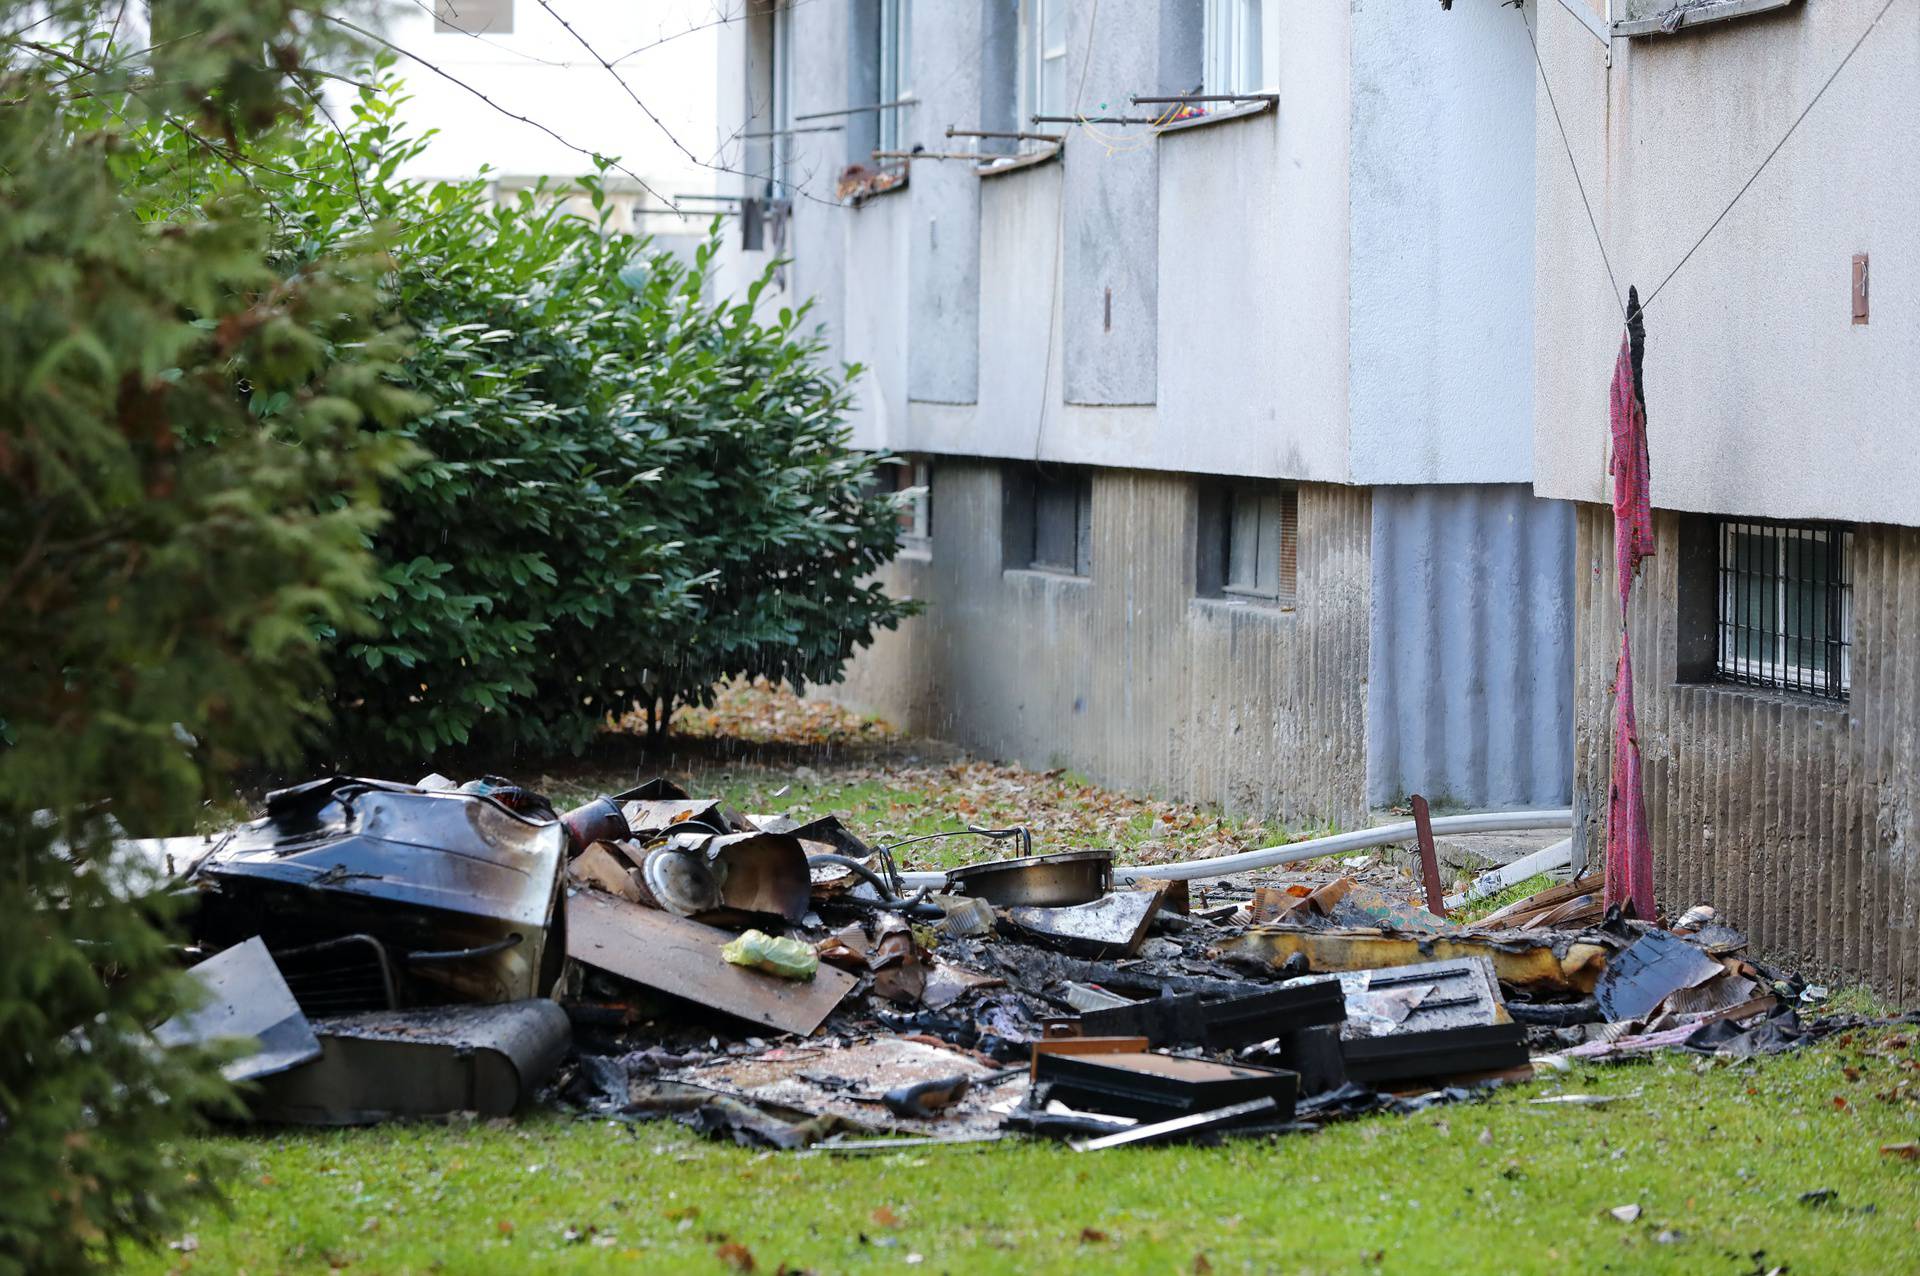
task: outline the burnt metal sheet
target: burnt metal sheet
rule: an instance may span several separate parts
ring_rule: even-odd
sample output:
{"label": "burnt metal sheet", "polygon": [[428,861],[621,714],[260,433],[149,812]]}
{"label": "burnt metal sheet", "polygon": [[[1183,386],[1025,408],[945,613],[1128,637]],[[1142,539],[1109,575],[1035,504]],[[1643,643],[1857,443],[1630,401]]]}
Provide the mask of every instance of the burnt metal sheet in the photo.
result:
{"label": "burnt metal sheet", "polygon": [[1344,1037],[1355,1038],[1506,1022],[1507,1018],[1492,963],[1486,957],[1466,957],[1390,968],[1308,976],[1288,983],[1288,987],[1337,985],[1345,1003]]}
{"label": "burnt metal sheet", "polygon": [[813,1031],[854,986],[857,980],[846,972],[823,964],[810,982],[793,981],[725,962],[720,950],[733,936],[728,932],[668,913],[592,892],[580,892],[567,900],[567,953],[576,961],[625,979],[774,1029],[805,1035]]}
{"label": "burnt metal sheet", "polygon": [[1347,1014],[1338,985],[1302,981],[1277,988],[1262,988],[1234,998],[1202,993],[1158,998],[1082,1013],[1079,1028],[1089,1036],[1143,1035],[1155,1046],[1199,1044],[1218,1050],[1231,1049],[1311,1027],[1339,1023]]}
{"label": "burnt metal sheet", "polygon": [[1697,946],[1667,931],[1650,930],[1614,957],[1592,990],[1604,1018],[1614,1021],[1644,1018],[1671,994],[1699,985],[1723,973],[1722,964]]}
{"label": "burnt metal sheet", "polygon": [[222,1075],[232,1082],[256,1081],[320,1058],[322,1046],[262,940],[257,935],[194,966],[189,972],[207,993],[204,1005],[160,1024],[153,1036],[163,1045],[207,1044],[224,1039],[251,1039],[255,1048],[248,1054],[222,1065]]}
{"label": "burnt metal sheet", "polygon": [[[374,935],[407,968],[412,1001],[502,1002],[540,995],[558,978],[561,953],[548,939],[555,917],[568,839],[560,824],[519,815],[492,797],[456,792],[429,792],[385,782],[332,777],[269,795],[267,817],[241,826],[195,870],[194,881],[211,888],[202,902],[203,933],[219,941],[264,931],[282,948],[353,934]],[[408,960],[419,954],[440,954],[437,960]]]}
{"label": "burnt metal sheet", "polygon": [[723,834],[753,831],[752,826],[740,815],[716,799],[663,798],[654,800],[637,800],[620,803],[619,808],[633,837],[646,841],[666,833],[680,834],[701,831],[711,834]]}
{"label": "burnt metal sheet", "polygon": [[1078,1055],[1042,1053],[1034,1057],[1034,1074],[1047,1088],[1047,1097],[1078,1109],[1154,1121],[1216,1109],[1258,1098],[1270,1098],[1278,1108],[1277,1119],[1290,1120],[1298,1091],[1298,1076],[1291,1071],[1156,1054],[1116,1054]]}
{"label": "burnt metal sheet", "polygon": [[721,909],[737,914],[775,916],[798,923],[811,908],[812,880],[805,850],[796,836],[753,831],[715,836],[705,844],[705,854],[719,888]]}
{"label": "burnt metal sheet", "polygon": [[623,855],[616,852],[607,842],[594,842],[574,858],[568,866],[568,875],[577,882],[637,903],[645,901],[646,894],[636,876],[636,871]]}
{"label": "burnt metal sheet", "polygon": [[1005,910],[1005,925],[1019,937],[1075,956],[1097,959],[1130,957],[1138,950],[1159,907],[1163,889],[1114,892],[1084,904],[1062,907],[1012,906]]}
{"label": "burnt metal sheet", "polygon": [[1443,1078],[1522,1067],[1529,1061],[1524,1027],[1514,1022],[1404,1033],[1346,1040],[1342,1047],[1348,1078],[1368,1083]]}
{"label": "burnt metal sheet", "polygon": [[1229,961],[1279,969],[1298,953],[1313,972],[1382,969],[1458,957],[1488,957],[1502,985],[1533,991],[1591,993],[1611,954],[1622,945],[1604,933],[1586,932],[1577,936],[1505,934],[1492,937],[1468,935],[1402,935],[1373,930],[1305,930],[1280,927],[1252,928],[1219,944],[1213,952]]}
{"label": "burnt metal sheet", "polygon": [[318,1061],[266,1080],[253,1105],[255,1116],[266,1121],[323,1125],[360,1125],[394,1118],[436,1116],[468,1111],[491,1117],[510,1115],[522,1106],[565,1055],[572,1036],[567,1013],[553,1001],[534,999],[493,1006],[456,1006],[366,1014],[315,1021],[322,1052]]}

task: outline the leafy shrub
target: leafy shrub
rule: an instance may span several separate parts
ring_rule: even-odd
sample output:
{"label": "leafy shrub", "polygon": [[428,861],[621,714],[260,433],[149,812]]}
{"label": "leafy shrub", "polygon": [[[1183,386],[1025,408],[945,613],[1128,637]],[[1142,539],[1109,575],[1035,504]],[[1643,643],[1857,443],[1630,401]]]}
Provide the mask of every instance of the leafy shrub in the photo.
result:
{"label": "leafy shrub", "polygon": [[714,238],[688,263],[609,227],[600,181],[583,177],[572,197],[541,189],[496,207],[481,183],[408,183],[392,175],[422,144],[396,134],[394,89],[363,92],[350,118],[288,140],[284,168],[304,176],[268,186],[295,215],[289,241],[321,253],[365,234],[370,223],[398,226],[389,301],[417,338],[403,378],[436,405],[400,431],[433,456],[390,484],[385,499],[394,516],[377,537],[385,591],[374,607],[381,634],[341,644],[332,662],[339,693],[339,748],[358,764],[466,745],[490,760],[511,749],[579,751],[608,720],[636,703],[652,707],[661,724],[675,702],[708,701],[719,680],[757,674],[803,686],[837,677],[854,648],[907,611],[867,579],[897,550],[897,506],[869,483],[877,458],[847,450],[847,385],[824,366],[803,309],[758,314],[765,276],[737,304],[710,301]]}
{"label": "leafy shrub", "polygon": [[391,384],[398,344],[377,326],[373,263],[317,260],[291,278],[270,264],[261,200],[244,187],[182,204],[176,191],[126,185],[138,168],[128,129],[158,119],[216,164],[283,107],[300,8],[283,0],[178,0],[174,14],[205,36],[192,55],[145,70],[116,59],[103,36],[83,37],[87,6],[0,2],[3,26],[67,43],[0,40],[0,236],[8,269],[0,280],[0,804],[0,912],[11,924],[0,962],[0,1272],[78,1270],[126,1243],[154,1244],[209,1184],[204,1152],[178,1138],[230,1095],[203,1050],[160,1050],[147,1032],[188,996],[166,935],[169,907],[113,845],[113,822],[142,833],[188,832],[221,771],[237,761],[292,756],[320,715],[321,628],[348,629],[375,585],[370,554],[379,480],[396,476],[405,440],[362,436],[364,416],[393,426],[419,405]]}

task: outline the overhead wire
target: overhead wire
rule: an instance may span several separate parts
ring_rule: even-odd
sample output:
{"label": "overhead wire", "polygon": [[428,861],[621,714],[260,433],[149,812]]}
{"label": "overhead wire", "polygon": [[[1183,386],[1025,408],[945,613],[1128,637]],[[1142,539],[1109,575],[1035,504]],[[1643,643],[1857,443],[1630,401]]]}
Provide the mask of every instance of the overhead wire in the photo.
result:
{"label": "overhead wire", "polygon": [[1885,0],[1874,17],[1797,116],[1779,140],[1769,151],[1755,170],[1677,263],[1641,303],[1642,312],[1651,303],[1727,216],[1779,153],[1889,11],[1896,0]]}
{"label": "overhead wire", "polygon": [[[1045,345],[1033,454],[1034,464],[1039,465],[1052,377],[1053,357],[1057,327],[1055,293],[1063,290],[1061,272],[1065,227],[1066,190],[1064,180],[1057,200],[1055,240],[1051,270],[1047,280],[1048,314],[1047,339]],[[1100,0],[1093,0],[1089,15],[1086,46],[1070,112],[1079,115],[1089,72],[1099,16]],[[1064,306],[1064,297],[1060,297],[1060,305]]]}
{"label": "overhead wire", "polygon": [[[1643,313],[1722,223],[1770,165],[1898,0],[1884,0],[1877,12],[1773,146],[1693,243],[1647,296],[1639,300],[1636,312]],[[1531,24],[1526,21],[1523,4],[1514,5],[1529,39],[1542,85],[1560,134],[1569,166],[1623,319],[1629,319],[1627,301],[1621,296],[1602,233],[1581,176]]]}
{"label": "overhead wire", "polygon": [[1620,291],[1601,232],[1583,181],[1542,60],[1532,26],[1527,20],[1523,5],[1515,4],[1515,11],[1527,35],[1535,63],[1568,159],[1570,169],[1582,202],[1613,293],[1624,318],[1626,313],[1626,302]]}

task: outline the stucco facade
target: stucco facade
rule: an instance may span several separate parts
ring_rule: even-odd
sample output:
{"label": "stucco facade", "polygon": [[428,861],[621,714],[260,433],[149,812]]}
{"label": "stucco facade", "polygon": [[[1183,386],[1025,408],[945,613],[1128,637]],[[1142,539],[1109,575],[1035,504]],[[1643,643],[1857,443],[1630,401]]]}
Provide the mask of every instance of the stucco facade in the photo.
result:
{"label": "stucco facade", "polygon": [[[1464,807],[1565,802],[1571,773],[1571,510],[1532,498],[1533,68],[1525,33],[1494,0],[1439,5],[1268,2],[1261,51],[1274,101],[1167,127],[1042,125],[1067,137],[1056,153],[1007,168],[920,158],[903,186],[847,207],[831,182],[849,163],[875,167],[872,111],[801,122],[840,131],[791,134],[783,294],[765,305],[810,301],[838,356],[860,364],[853,441],[932,460],[931,556],[901,560],[888,581],[927,603],[927,613],[858,658],[837,696],[988,751],[1301,822],[1349,824],[1411,791]],[[1018,0],[911,6],[913,106],[900,110],[900,147],[949,154],[975,145],[946,129],[1013,129],[1031,11]],[[1204,5],[1196,0],[1084,0],[1066,12],[1066,96],[1087,117],[1165,111],[1130,99],[1191,92],[1203,79]],[[1220,602],[1197,584],[1201,508],[1221,479],[1254,479],[1298,489],[1298,596],[1286,606]],[[1093,568],[1082,578],[1009,570],[996,492],[1034,462],[1091,468]],[[790,6],[794,116],[875,104],[878,0]],[[757,28],[744,22],[721,31],[721,132],[768,128],[750,89]],[[772,258],[772,246],[725,263],[734,285]],[[1467,746],[1435,745],[1464,724]]]}
{"label": "stucco facade", "polygon": [[[1920,485],[1913,481],[1920,426],[1920,182],[1920,7],[1896,4],[1758,179],[1648,306],[1646,372],[1654,505],[1680,510],[1920,524]],[[1527,8],[1538,25],[1541,57],[1621,293],[1632,283],[1647,297],[1735,196],[1880,10],[1882,0],[1809,0],[1664,36],[1613,40],[1609,51],[1556,2]],[[1537,151],[1536,486],[1542,495],[1590,501],[1607,499],[1605,387],[1621,337],[1621,315],[1560,137],[1543,97],[1534,124]],[[1852,257],[1869,254],[1870,321],[1854,324],[1850,305]]]}

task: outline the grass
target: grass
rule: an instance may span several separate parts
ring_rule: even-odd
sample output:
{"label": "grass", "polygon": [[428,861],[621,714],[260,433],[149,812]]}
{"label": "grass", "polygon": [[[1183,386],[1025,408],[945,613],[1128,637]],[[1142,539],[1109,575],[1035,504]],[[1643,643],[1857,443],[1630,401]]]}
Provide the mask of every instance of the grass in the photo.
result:
{"label": "grass", "polygon": [[1543,873],[1532,876],[1489,896],[1468,902],[1448,914],[1452,919],[1465,923],[1476,921],[1505,907],[1558,884],[1557,880],[1551,874]]}
{"label": "grass", "polygon": [[[1720,1064],[1671,1055],[1642,1065],[1594,1066],[1414,1117],[1371,1117],[1313,1134],[1211,1148],[1122,1149],[1089,1155],[1035,1143],[948,1149],[861,1159],[759,1152],[704,1141],[672,1124],[629,1126],[545,1116],[517,1124],[406,1125],[375,1130],[244,1135],[219,1141],[238,1160],[230,1215],[199,1220],[190,1252],[164,1252],[134,1261],[135,1272],[728,1272],[750,1254],[760,1272],[893,1270],[913,1263],[930,1272],[1239,1271],[1357,1272],[1430,1271],[1718,1273],[1920,1271],[1920,1165],[1878,1150],[1915,1137],[1915,1090],[1920,1058],[1913,1043],[1882,1029],[1760,1063]],[[1608,1107],[1534,1106],[1528,1100],[1554,1092],[1622,1095]],[[1637,1221],[1616,1222],[1610,1209],[1638,1204]]]}
{"label": "grass", "polygon": [[[201,1216],[176,1248],[133,1257],[134,1272],[663,1272],[924,1270],[931,1272],[1510,1272],[1795,1273],[1920,1271],[1920,1165],[1878,1149],[1913,1139],[1920,1124],[1920,1033],[1856,1032],[1786,1057],[1735,1065],[1670,1055],[1648,1063],[1587,1067],[1409,1118],[1371,1117],[1312,1134],[1212,1148],[1125,1149],[1084,1155],[1041,1143],[942,1149],[862,1159],[755,1151],[703,1140],[671,1123],[625,1125],[540,1114],[517,1123],[405,1124],[365,1130],[245,1132],[214,1140],[231,1157],[230,1210]],[[837,813],[871,837],[1030,820],[1044,849],[1100,843],[1138,860],[1216,854],[1287,839],[1286,831],[1187,805],[1115,795],[1067,772],[1036,773],[936,755],[858,718],[738,696],[693,725],[689,747],[660,769],[747,812]],[[657,768],[600,761],[533,781],[564,803],[621,787]],[[913,866],[960,863],[986,848],[958,841],[921,844],[902,856]],[[1558,1092],[1621,1095],[1607,1107],[1534,1106],[1528,1100]],[[742,760],[701,746],[729,733],[756,743]],[[1860,1013],[1885,1013],[1868,995],[1842,990],[1830,1004]],[[1630,1224],[1608,1213],[1630,1203],[1642,1211]]]}

